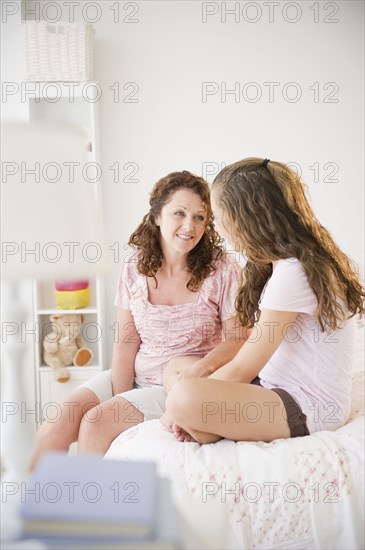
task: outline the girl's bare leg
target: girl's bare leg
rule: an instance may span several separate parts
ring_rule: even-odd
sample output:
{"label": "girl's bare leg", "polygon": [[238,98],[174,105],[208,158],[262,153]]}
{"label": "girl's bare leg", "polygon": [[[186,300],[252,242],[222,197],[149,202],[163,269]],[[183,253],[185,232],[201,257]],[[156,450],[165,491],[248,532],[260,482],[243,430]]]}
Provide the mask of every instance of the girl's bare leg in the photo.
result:
{"label": "girl's bare leg", "polygon": [[223,381],[211,379],[198,378],[178,380],[171,390],[167,398],[166,407],[167,412],[174,422],[193,437],[198,443],[211,443],[221,438],[225,438],[237,441],[262,441],[269,442],[278,438],[290,438],[290,430],[287,422],[285,407],[280,397],[274,392],[268,389],[249,384]]}
{"label": "girl's bare leg", "polygon": [[35,450],[32,459],[30,468],[33,469],[40,458],[45,452],[52,451],[68,451],[70,445],[78,440],[80,425],[83,416],[91,409],[98,405],[99,401],[94,392],[86,388],[77,388],[72,392],[67,400],[63,403],[59,417],[53,422],[50,420],[45,419],[37,432]]}
{"label": "girl's bare leg", "polygon": [[[204,356],[185,356],[177,356],[172,358],[167,365],[164,370],[163,379],[163,384],[167,395],[177,380],[180,374],[183,370],[188,368],[201,359]],[[160,420],[167,430],[171,432],[173,431],[172,424],[174,424],[166,411],[160,418]]]}
{"label": "girl's bare leg", "polygon": [[80,428],[78,442],[78,454],[105,454],[113,440],[121,433],[129,428],[138,424],[144,421],[144,414],[131,403],[122,397],[118,395],[92,409],[83,417]]}

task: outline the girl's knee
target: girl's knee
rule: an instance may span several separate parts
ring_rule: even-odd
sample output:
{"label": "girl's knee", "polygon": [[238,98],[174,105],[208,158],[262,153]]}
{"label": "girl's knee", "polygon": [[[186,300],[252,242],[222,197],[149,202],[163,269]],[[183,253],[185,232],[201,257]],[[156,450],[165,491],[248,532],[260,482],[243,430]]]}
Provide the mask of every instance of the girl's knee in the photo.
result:
{"label": "girl's knee", "polygon": [[173,395],[180,400],[184,400],[188,399],[192,396],[195,391],[196,383],[196,379],[192,378],[184,378],[177,380],[172,389],[170,393],[173,392]]}
{"label": "girl's knee", "polygon": [[174,416],[186,413],[191,407],[193,401],[193,397],[194,379],[181,379],[175,383],[167,397],[166,402],[166,409],[174,418]]}

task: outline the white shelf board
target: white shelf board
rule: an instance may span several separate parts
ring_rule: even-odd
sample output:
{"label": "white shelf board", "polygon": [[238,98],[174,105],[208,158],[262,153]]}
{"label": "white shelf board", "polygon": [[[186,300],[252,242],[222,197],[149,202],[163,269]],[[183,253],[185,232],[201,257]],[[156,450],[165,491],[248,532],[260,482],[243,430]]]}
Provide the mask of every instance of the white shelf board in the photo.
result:
{"label": "white shelf board", "polygon": [[52,308],[42,308],[37,310],[37,314],[39,315],[70,314],[97,314],[97,308],[90,308],[70,309],[66,310],[62,309]]}
{"label": "white shelf board", "polygon": [[[85,366],[66,366],[65,368],[71,372],[85,372],[89,370],[99,370],[100,366],[99,363],[92,363]],[[45,364],[41,364],[39,367],[39,371],[44,373],[49,372],[53,372],[52,368]]]}

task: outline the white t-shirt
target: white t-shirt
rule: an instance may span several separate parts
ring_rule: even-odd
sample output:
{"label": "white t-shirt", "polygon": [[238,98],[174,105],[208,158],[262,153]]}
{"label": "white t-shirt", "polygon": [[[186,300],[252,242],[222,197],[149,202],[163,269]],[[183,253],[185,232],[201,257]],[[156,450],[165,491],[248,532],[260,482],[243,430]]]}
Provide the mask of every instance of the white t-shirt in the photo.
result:
{"label": "white t-shirt", "polygon": [[273,272],[262,292],[259,306],[261,310],[266,309],[299,312],[295,322],[284,331],[284,339],[259,374],[262,386],[268,388],[283,388],[297,401],[307,418],[307,425],[310,433],[322,430],[335,430],[345,424],[349,416],[350,408],[351,377],[355,351],[355,318],[347,319],[342,328],[330,333],[321,331],[318,320],[314,317],[318,304],[317,299],[309,283],[302,265],[296,258],[283,259],[274,264]]}

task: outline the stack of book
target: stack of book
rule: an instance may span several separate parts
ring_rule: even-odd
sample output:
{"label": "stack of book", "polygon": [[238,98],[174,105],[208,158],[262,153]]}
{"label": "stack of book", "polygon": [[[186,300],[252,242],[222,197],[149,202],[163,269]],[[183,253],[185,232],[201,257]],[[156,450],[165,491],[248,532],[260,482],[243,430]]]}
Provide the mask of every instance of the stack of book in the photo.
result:
{"label": "stack of book", "polygon": [[176,512],[171,498],[169,481],[157,477],[155,463],[105,460],[95,456],[69,456],[65,453],[48,453],[40,461],[36,469],[23,488],[20,515],[22,522],[21,539],[36,539],[44,543],[49,549],[105,550],[134,549],[172,549],[179,548],[179,527]]}

